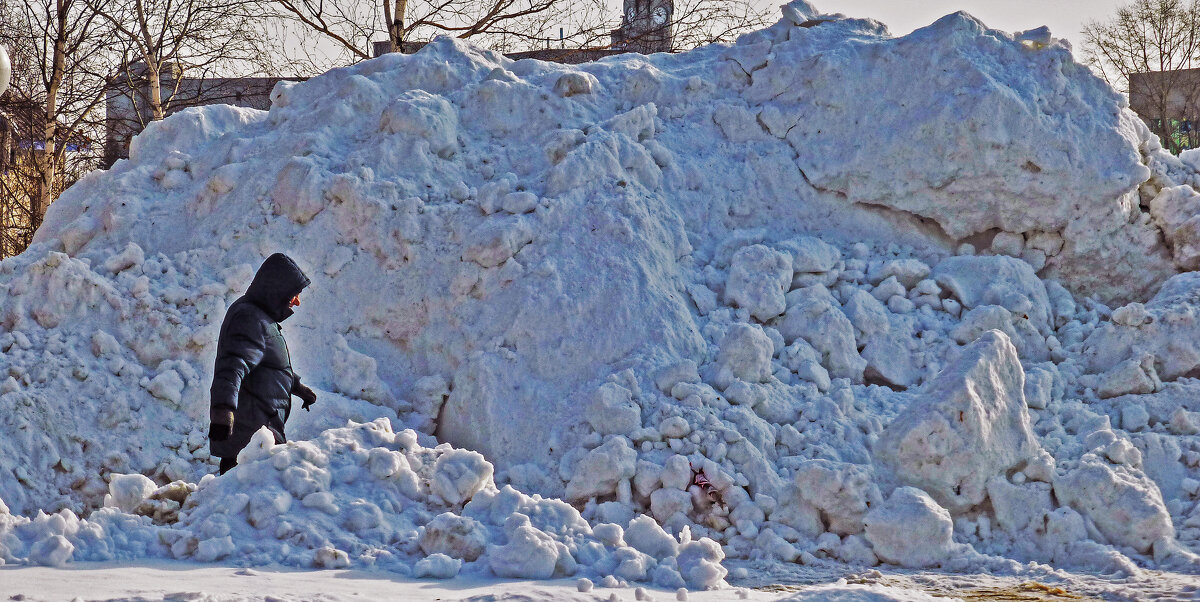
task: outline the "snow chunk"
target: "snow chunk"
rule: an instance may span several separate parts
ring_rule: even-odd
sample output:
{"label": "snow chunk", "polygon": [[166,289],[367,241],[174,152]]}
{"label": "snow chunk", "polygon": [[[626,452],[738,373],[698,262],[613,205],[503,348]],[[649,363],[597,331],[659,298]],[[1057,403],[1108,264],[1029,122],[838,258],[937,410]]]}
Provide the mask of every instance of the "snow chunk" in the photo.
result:
{"label": "snow chunk", "polygon": [[594,75],[583,72],[569,72],[560,76],[555,83],[554,88],[554,92],[560,96],[567,97],[584,94],[589,94],[599,85]]}
{"label": "snow chunk", "polygon": [[1011,257],[1001,256],[955,256],[942,261],[933,269],[933,277],[939,286],[952,292],[966,309],[970,309],[982,305],[999,305],[1012,312],[1027,316],[1039,332],[1048,333],[1052,325],[1050,303],[1045,286],[1028,263]]}
{"label": "snow chunk", "polygon": [[922,488],[952,512],[961,512],[984,501],[988,479],[1035,456],[1039,448],[1033,435],[1023,391],[1024,375],[1015,350],[1007,336],[998,331],[990,331],[961,351],[960,356],[924,386],[920,394],[885,429],[875,450],[876,456],[906,484]]}
{"label": "snow chunk", "polygon": [[670,393],[677,383],[697,383],[701,380],[699,375],[697,363],[689,358],[671,364],[659,370],[654,377],[656,386],[664,393]]}
{"label": "snow chunk", "polygon": [[495,267],[504,263],[533,240],[533,233],[526,221],[517,216],[506,218],[494,218],[486,220],[472,231],[467,237],[467,242],[462,255],[464,260],[474,262],[486,268]]}
{"label": "snow chunk", "polygon": [[1171,247],[1175,264],[1183,270],[1190,271],[1200,269],[1200,220],[1194,219],[1200,211],[1200,195],[1189,185],[1166,186],[1149,202],[1150,214],[1156,225],[1160,228]]}
{"label": "snow chunk", "polygon": [[624,540],[633,548],[655,558],[664,558],[676,556],[678,543],[668,534],[662,528],[653,518],[645,515],[638,515],[629,524],[624,533]]}
{"label": "snow chunk", "polygon": [[350,562],[348,554],[345,551],[337,549],[331,546],[322,546],[315,551],[313,557],[312,566],[317,567],[331,569],[338,569],[348,567]]}
{"label": "snow chunk", "polygon": [[539,203],[538,197],[532,193],[525,191],[518,191],[506,194],[501,202],[501,207],[505,212],[513,214],[521,214],[533,212],[537,207]]}
{"label": "snow chunk", "polygon": [[449,513],[441,513],[425,526],[419,540],[419,545],[422,551],[429,555],[439,554],[469,562],[475,560],[483,553],[488,542],[488,535],[483,525],[474,519]]}
{"label": "snow chunk", "polygon": [[1200,272],[1186,272],[1173,276],[1164,282],[1153,297],[1143,308],[1144,309],[1148,306],[1160,307],[1176,299],[1193,295],[1200,291]]}
{"label": "snow chunk", "polygon": [[632,398],[632,391],[615,383],[610,382],[602,384],[593,395],[585,411],[586,418],[595,431],[603,435],[613,434],[628,435],[633,431],[641,427],[641,408]]}
{"label": "snow chunk", "polygon": [[861,341],[866,339],[880,332],[886,332],[890,327],[887,309],[878,299],[868,292],[862,289],[855,288],[849,294],[843,306],[843,311],[854,327],[856,338]]}
{"label": "snow chunk", "polygon": [[775,346],[761,326],[735,322],[729,329],[721,340],[717,360],[716,385],[722,389],[728,388],[735,379],[753,383],[768,381],[772,373],[771,360]]}
{"label": "snow chunk", "polygon": [[351,348],[343,336],[335,335],[333,339],[331,363],[333,368],[332,373],[334,390],[350,397],[359,398],[378,404],[384,404],[392,399],[386,384],[382,382],[377,373],[377,362],[375,358]]}
{"label": "snow chunk", "polygon": [[742,248],[734,254],[725,290],[726,301],[740,307],[748,309],[753,317],[765,322],[783,313],[786,308],[785,294],[791,286],[793,272],[791,258],[787,255],[773,250],[763,245],[759,244]]}
{"label": "snow chunk", "polygon": [[685,418],[679,416],[673,416],[664,419],[659,426],[659,431],[665,438],[681,438],[687,435],[691,431],[691,427]]}
{"label": "snow chunk", "polygon": [[[248,444],[237,455],[237,461],[238,465],[247,465],[255,461],[269,456],[271,450],[276,444],[275,435],[264,425],[253,434]],[[248,474],[250,473],[244,472],[240,474]]]}
{"label": "snow chunk", "polygon": [[895,276],[889,276],[877,285],[870,293],[880,302],[887,302],[896,297],[903,298],[907,293],[906,289]]}
{"label": "snow chunk", "polygon": [[331,516],[338,516],[340,509],[336,503],[334,495],[329,492],[321,491],[308,494],[301,501],[302,506],[324,512]]}
{"label": "snow chunk", "polygon": [[993,239],[991,246],[991,250],[998,255],[1005,255],[1013,257],[1020,257],[1024,250],[1025,242],[1024,238],[1021,234],[1010,232],[999,232]]}
{"label": "snow chunk", "polygon": [[883,501],[878,488],[873,481],[873,472],[866,466],[819,459],[806,461],[795,469],[794,484],[800,497],[821,511],[827,523],[828,531],[842,535],[861,534],[863,527],[863,518],[870,509]]}
{"label": "snow chunk", "polygon": [[1131,358],[1115,366],[1101,377],[1100,384],[1096,391],[1098,398],[1105,399],[1130,394],[1145,394],[1155,392],[1163,387],[1155,369],[1155,355],[1145,354],[1140,357]]}
{"label": "snow chunk", "polygon": [[874,553],[882,560],[908,568],[921,568],[938,566],[949,557],[953,546],[953,522],[949,512],[934,501],[925,491],[912,487],[902,487],[895,490],[886,501],[865,515],[865,537],[872,544]]}
{"label": "snow chunk", "polygon": [[[1175,276],[1163,284],[1158,294],[1141,308],[1131,304],[1114,312],[1112,321],[1103,323],[1088,335],[1083,344],[1083,353],[1090,373],[1103,374],[1112,373],[1121,364],[1121,373],[1138,382],[1136,389],[1146,389],[1154,380],[1141,365],[1147,354],[1153,356],[1153,369],[1158,379],[1168,381],[1192,374],[1200,365],[1200,320],[1195,309],[1200,300],[1200,280],[1193,272]],[[1140,378],[1135,372],[1140,370],[1145,373]]]}
{"label": "snow chunk", "polygon": [[380,126],[381,130],[393,134],[406,134],[426,143],[431,152],[444,158],[452,155],[457,148],[458,125],[458,116],[453,106],[443,97],[421,90],[409,90],[402,93],[383,111]]}
{"label": "snow chunk", "polygon": [[980,305],[963,314],[961,322],[950,331],[950,338],[961,344],[970,343],[989,330],[997,330],[1008,336],[1022,358],[1037,361],[1048,360],[1046,341],[1027,320],[1014,315],[1009,309],[996,305]]}
{"label": "snow chunk", "polygon": [[1156,540],[1164,537],[1173,538],[1175,531],[1158,487],[1142,472],[1123,465],[1114,465],[1092,454],[1086,454],[1077,466],[1060,471],[1054,479],[1053,488],[1058,501],[1073,508],[1092,520],[1101,533],[1115,544],[1129,546],[1142,553],[1148,553]]}
{"label": "snow chunk", "polygon": [[833,269],[841,258],[841,252],[835,247],[817,238],[809,236],[800,236],[781,242],[777,246],[791,254],[792,262],[792,269],[797,273],[821,273],[828,272]]}
{"label": "snow chunk", "polygon": [[110,334],[101,330],[97,330],[91,337],[91,347],[93,355],[99,358],[104,358],[119,353],[121,349],[119,342]]}
{"label": "snow chunk", "polygon": [[487,559],[492,572],[500,577],[534,579],[547,579],[554,575],[556,567],[560,560],[560,551],[569,558],[570,556],[563,544],[558,544],[548,535],[532,526],[527,516],[517,513],[507,519],[504,526],[509,542],[502,546],[492,545],[488,547]]}
{"label": "snow chunk", "polygon": [[917,259],[907,258],[892,260],[882,264],[877,271],[872,271],[869,275],[871,282],[880,282],[893,276],[906,289],[911,289],[930,274],[930,267]]}
{"label": "snow chunk", "polygon": [[237,549],[230,535],[225,536],[209,538],[199,541],[194,556],[195,560],[202,562],[212,562],[227,557]]}
{"label": "snow chunk", "polygon": [[1054,383],[1056,370],[1051,363],[1038,366],[1032,366],[1027,369],[1024,390],[1027,406],[1033,409],[1046,409],[1054,396]]}
{"label": "snow chunk", "polygon": [[636,471],[637,452],[631,447],[626,437],[616,436],[611,438],[602,445],[590,451],[576,465],[575,472],[566,488],[566,499],[576,500],[605,495],[615,491],[619,481],[632,478]]}
{"label": "snow chunk", "polygon": [[688,457],[675,454],[662,463],[662,469],[659,475],[659,479],[662,483],[662,487],[683,490],[687,488],[691,482],[692,473],[691,470],[691,463]]}
{"label": "snow chunk", "polygon": [[812,287],[820,291],[812,291],[803,288],[804,293],[795,297],[797,301],[788,308],[777,328],[788,344],[802,337],[821,355],[821,363],[833,378],[848,378],[856,382],[861,382],[866,362],[859,354],[854,337],[854,327],[848,318],[828,297],[823,287]]}
{"label": "snow chunk", "polygon": [[413,576],[417,578],[450,579],[457,575],[462,566],[462,561],[440,553],[434,553],[416,562],[413,569]]}
{"label": "snow chunk", "polygon": [[[913,348],[914,337],[902,327],[896,327],[876,334],[868,338],[860,355],[867,363],[864,373],[864,377],[889,384],[893,386],[906,388],[918,382],[924,373],[924,368],[916,357],[916,352]],[[903,299],[898,296],[892,299]]]}
{"label": "snow chunk", "polygon": [[1153,321],[1153,318],[1142,303],[1135,302],[1126,305],[1114,310],[1111,316],[1112,322],[1123,326],[1140,327]]}
{"label": "snow chunk", "polygon": [[693,508],[692,496],[689,492],[678,489],[661,488],[651,493],[651,502],[650,506],[651,512],[655,519],[661,522],[666,522],[678,513],[684,516]]}
{"label": "snow chunk", "polygon": [[439,456],[435,463],[434,472],[430,485],[433,492],[451,505],[458,505],[467,501],[491,481],[494,469],[491,463],[487,462],[483,455],[476,452],[459,449],[453,449]]}
{"label": "snow chunk", "polygon": [[145,260],[144,251],[140,246],[133,242],[129,242],[121,253],[112,256],[104,262],[104,266],[106,270],[115,274],[129,269],[141,266]]}
{"label": "snow chunk", "polygon": [[299,224],[306,224],[325,208],[325,192],[327,185],[327,174],[309,157],[294,157],[278,172],[271,196],[277,213],[285,216]]}
{"label": "snow chunk", "polygon": [[112,505],[127,513],[133,513],[138,506],[152,495],[158,486],[149,478],[140,474],[114,474],[110,475],[109,489]]}
{"label": "snow chunk", "polygon": [[678,571],[690,589],[715,589],[725,585],[724,578],[728,572],[721,564],[725,556],[724,552],[719,544],[707,537],[681,544],[677,560]]}
{"label": "snow chunk", "polygon": [[995,512],[996,521],[999,527],[1015,534],[1020,532],[1031,526],[1036,530],[1042,527],[1041,521],[1054,509],[1050,483],[1028,482],[1019,485],[1010,482],[1003,476],[995,476],[989,480],[987,486],[988,496]]}
{"label": "snow chunk", "polygon": [[822,14],[807,0],[792,0],[781,7],[784,16],[793,26],[801,26],[817,18]]}
{"label": "snow chunk", "polygon": [[154,397],[175,405],[179,404],[185,384],[181,376],[175,370],[166,370],[155,377],[146,388]]}
{"label": "snow chunk", "polygon": [[410,470],[410,464],[402,453],[379,447],[370,449],[368,457],[368,470],[376,479],[389,479]]}
{"label": "snow chunk", "polygon": [[33,545],[29,552],[29,561],[34,564],[62,568],[71,558],[76,547],[64,536],[56,534],[49,536]]}

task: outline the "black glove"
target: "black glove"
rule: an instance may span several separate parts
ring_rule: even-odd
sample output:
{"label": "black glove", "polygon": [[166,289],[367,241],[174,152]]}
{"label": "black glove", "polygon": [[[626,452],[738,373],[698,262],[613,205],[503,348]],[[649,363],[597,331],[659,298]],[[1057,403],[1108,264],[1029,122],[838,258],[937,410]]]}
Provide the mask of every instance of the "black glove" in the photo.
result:
{"label": "black glove", "polygon": [[213,410],[210,414],[209,438],[214,441],[223,441],[228,439],[232,434],[234,418],[234,414],[232,410]]}
{"label": "black glove", "polygon": [[311,411],[309,407],[316,402],[317,398],[316,394],[312,389],[301,383],[297,383],[293,391],[293,394],[303,400],[302,408],[307,411]]}

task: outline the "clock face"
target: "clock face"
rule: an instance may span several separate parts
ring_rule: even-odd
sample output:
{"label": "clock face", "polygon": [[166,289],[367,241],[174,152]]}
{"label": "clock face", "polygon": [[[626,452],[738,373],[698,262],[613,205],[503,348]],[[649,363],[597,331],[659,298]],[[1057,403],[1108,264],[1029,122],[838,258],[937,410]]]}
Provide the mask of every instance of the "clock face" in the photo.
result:
{"label": "clock face", "polygon": [[656,25],[662,25],[666,23],[668,16],[668,12],[666,8],[661,6],[654,9],[652,16],[653,23]]}

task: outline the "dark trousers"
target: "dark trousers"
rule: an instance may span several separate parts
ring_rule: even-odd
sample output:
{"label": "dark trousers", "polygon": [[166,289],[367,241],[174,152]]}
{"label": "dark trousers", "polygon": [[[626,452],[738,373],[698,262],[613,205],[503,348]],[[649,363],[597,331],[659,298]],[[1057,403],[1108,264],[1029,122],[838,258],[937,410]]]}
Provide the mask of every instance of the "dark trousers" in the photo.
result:
{"label": "dark trousers", "polygon": [[221,458],[219,468],[220,473],[219,474],[223,475],[238,464],[235,457],[230,457],[228,458]]}

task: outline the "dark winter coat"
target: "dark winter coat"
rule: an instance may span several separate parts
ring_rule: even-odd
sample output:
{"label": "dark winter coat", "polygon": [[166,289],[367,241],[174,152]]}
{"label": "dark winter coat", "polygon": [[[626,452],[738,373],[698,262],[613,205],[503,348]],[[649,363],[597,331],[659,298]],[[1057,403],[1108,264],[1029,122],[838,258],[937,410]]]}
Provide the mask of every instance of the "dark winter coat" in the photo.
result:
{"label": "dark winter coat", "polygon": [[247,445],[253,434],[265,425],[273,432],[277,443],[285,443],[284,425],[291,411],[291,396],[300,381],[292,369],[290,355],[279,323],[293,314],[289,301],[311,283],[296,264],[284,254],[276,253],[268,258],[260,267],[246,293],[229,307],[221,327],[217,347],[210,410],[214,420],[232,410],[234,415],[232,436],[222,441],[210,440],[211,455],[231,459]]}

